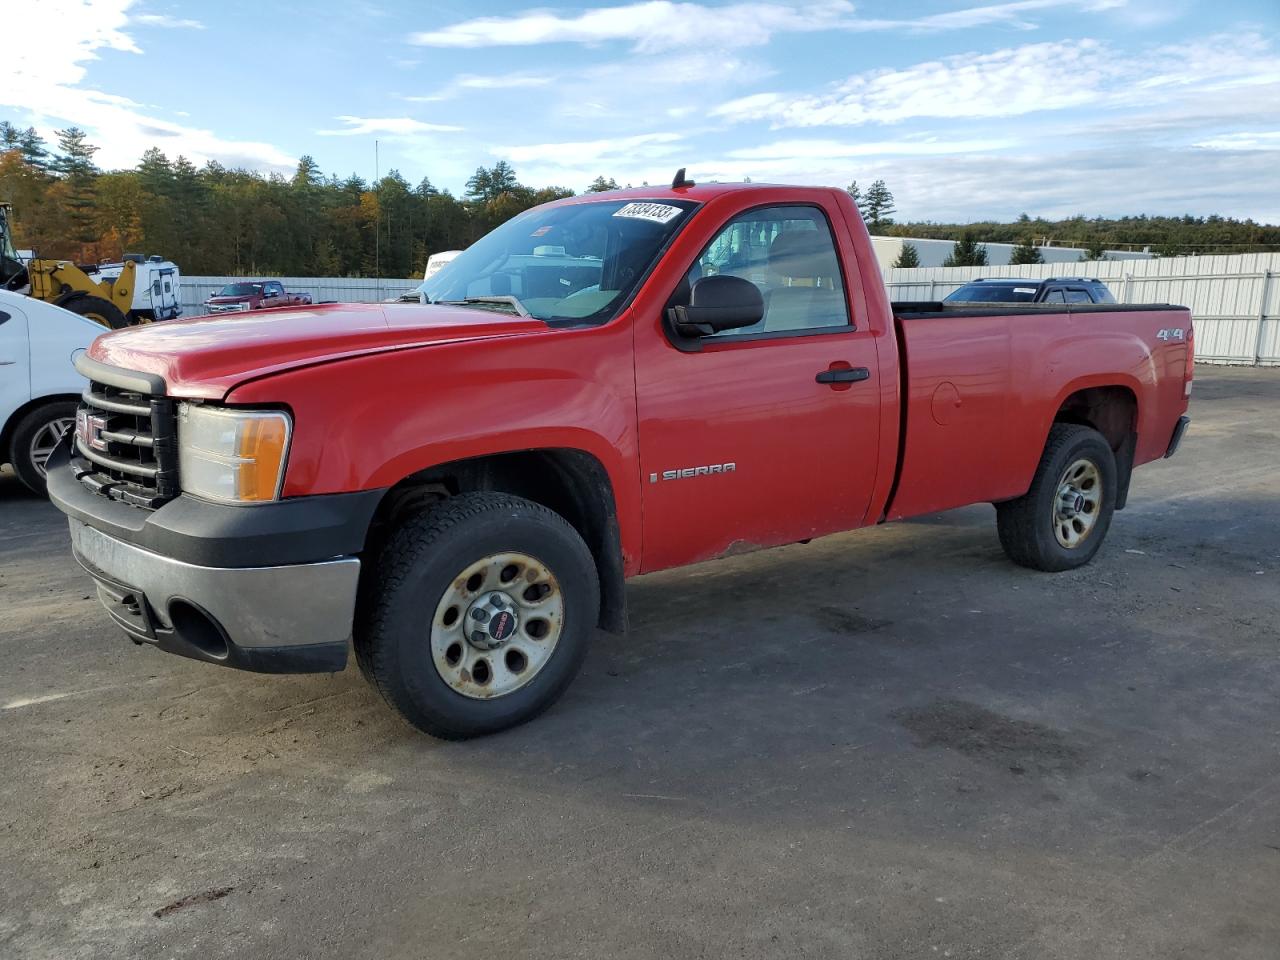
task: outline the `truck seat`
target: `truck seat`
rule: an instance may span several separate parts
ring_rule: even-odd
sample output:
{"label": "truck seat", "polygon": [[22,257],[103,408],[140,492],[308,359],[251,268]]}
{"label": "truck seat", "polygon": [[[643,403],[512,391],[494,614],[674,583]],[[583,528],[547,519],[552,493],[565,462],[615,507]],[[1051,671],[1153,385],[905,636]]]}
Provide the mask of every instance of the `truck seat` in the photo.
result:
{"label": "truck seat", "polygon": [[799,330],[843,325],[848,322],[846,308],[839,284],[840,271],[829,236],[815,230],[795,230],[779,234],[770,244],[768,266],[769,289],[766,294],[765,331]]}

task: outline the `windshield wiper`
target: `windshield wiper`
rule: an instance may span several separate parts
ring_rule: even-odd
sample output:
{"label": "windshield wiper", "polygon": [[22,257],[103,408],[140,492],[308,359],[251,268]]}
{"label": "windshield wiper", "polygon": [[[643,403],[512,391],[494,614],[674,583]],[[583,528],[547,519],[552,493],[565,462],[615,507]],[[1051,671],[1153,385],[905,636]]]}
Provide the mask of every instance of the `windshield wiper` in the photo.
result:
{"label": "windshield wiper", "polygon": [[532,315],[516,297],[509,295],[496,296],[468,297],[460,300],[432,301],[437,304],[456,305],[482,305],[493,304],[510,307],[519,317],[530,318]]}

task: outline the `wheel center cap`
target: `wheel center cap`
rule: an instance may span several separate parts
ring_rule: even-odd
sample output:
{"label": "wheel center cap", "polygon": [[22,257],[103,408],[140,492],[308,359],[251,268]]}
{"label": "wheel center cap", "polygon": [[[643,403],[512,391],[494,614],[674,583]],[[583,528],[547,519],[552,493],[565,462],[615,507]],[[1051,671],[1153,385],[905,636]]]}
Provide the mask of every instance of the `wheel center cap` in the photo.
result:
{"label": "wheel center cap", "polygon": [[467,638],[476,649],[491,650],[500,647],[513,636],[519,625],[519,618],[513,601],[505,593],[496,591],[485,595],[475,601],[468,612]]}
{"label": "wheel center cap", "polygon": [[516,631],[517,621],[515,616],[511,611],[503,610],[492,616],[487,625],[487,631],[492,640],[498,643],[505,642]]}

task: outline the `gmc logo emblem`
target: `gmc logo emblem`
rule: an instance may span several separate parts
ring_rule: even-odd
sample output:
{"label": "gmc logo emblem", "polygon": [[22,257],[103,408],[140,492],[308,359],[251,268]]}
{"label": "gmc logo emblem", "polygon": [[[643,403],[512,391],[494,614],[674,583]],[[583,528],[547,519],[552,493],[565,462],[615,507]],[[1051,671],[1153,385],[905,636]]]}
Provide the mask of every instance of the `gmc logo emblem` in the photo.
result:
{"label": "gmc logo emblem", "polygon": [[104,452],[108,449],[108,445],[102,434],[106,427],[106,417],[90,415],[83,409],[77,411],[76,432],[78,439],[88,448]]}

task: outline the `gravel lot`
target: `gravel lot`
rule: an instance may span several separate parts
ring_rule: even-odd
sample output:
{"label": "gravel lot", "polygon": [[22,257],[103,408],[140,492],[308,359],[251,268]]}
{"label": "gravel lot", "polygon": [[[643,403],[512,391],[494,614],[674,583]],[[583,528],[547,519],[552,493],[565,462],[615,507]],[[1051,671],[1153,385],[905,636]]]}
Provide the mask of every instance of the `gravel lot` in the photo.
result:
{"label": "gravel lot", "polygon": [[631,636],[601,637],[566,699],[533,725],[479,742],[440,744],[401,726],[352,669],[333,677],[268,678],[228,671],[132,646],[110,625],[70,555],[61,515],[0,476],[0,958],[645,958],[1266,958],[1280,954],[1280,370],[1201,369],[1192,406],[1193,426],[1179,457],[1143,468],[1098,560],[1084,571],[1048,576],[1010,566],[999,550],[991,507],[979,507],[633,581]]}

